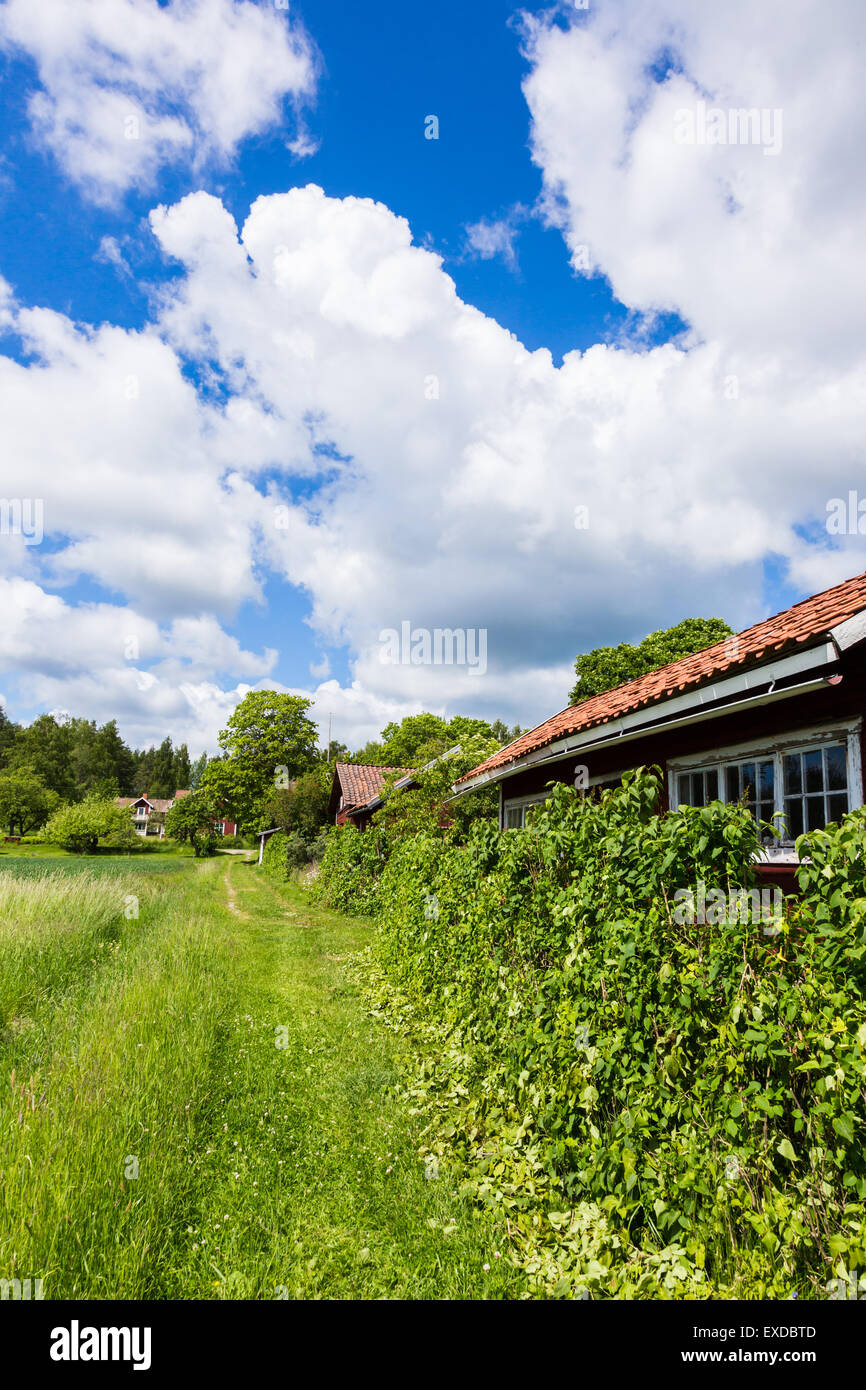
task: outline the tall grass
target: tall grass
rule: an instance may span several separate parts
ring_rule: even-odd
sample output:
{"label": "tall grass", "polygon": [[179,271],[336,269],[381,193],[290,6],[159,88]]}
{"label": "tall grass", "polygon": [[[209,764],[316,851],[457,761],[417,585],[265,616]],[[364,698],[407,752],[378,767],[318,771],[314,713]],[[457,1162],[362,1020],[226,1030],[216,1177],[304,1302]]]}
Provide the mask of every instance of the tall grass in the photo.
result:
{"label": "tall grass", "polygon": [[[225,910],[213,898],[216,864],[177,882],[101,880],[97,877],[53,875],[37,882],[3,883],[3,945],[11,983],[4,982],[5,1008],[18,1010],[0,1040],[0,1066],[6,1082],[0,1101],[0,1273],[5,1277],[42,1277],[46,1297],[158,1297],[183,1217],[194,1170],[192,1138],[210,1102],[210,1071],[218,1039],[232,1010],[234,945]],[[139,897],[139,918],[130,920],[124,915],[125,888]]]}
{"label": "tall grass", "polygon": [[[60,874],[1,886],[5,906],[4,943],[17,986],[9,989],[10,1018],[0,1036],[0,1278],[42,1279],[44,1298],[501,1297],[520,1290],[522,1277],[504,1258],[506,1231],[481,1218],[446,1176],[430,1181],[419,1159],[415,1121],[391,1090],[396,1074],[393,1037],[369,1017],[345,975],[345,954],[366,939],[367,927],[322,912],[308,918],[295,891],[278,892],[250,867],[223,859],[187,867],[186,874],[122,879]],[[128,920],[121,905],[129,891],[139,897],[139,917]]]}
{"label": "tall grass", "polygon": [[43,870],[42,874],[19,877],[0,872],[0,1031],[22,1023],[43,998],[54,996],[82,973],[99,964],[116,942],[123,926],[141,909],[142,895],[147,899],[150,888],[131,878],[101,877],[92,873],[54,874]]}

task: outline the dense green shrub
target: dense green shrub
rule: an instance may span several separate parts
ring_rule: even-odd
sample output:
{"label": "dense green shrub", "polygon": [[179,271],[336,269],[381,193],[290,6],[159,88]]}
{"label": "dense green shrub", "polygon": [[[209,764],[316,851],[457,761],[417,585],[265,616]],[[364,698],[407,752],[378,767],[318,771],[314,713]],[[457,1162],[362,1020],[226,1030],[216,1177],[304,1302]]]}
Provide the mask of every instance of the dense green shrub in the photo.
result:
{"label": "dense green shrub", "polygon": [[328,830],[319,874],[311,888],[312,897],[339,910],[355,915],[370,915],[378,908],[380,880],[385,864],[389,840],[381,827],[374,825],[362,832],[350,824]]}
{"label": "dense green shrub", "polygon": [[284,882],[289,880],[299,871],[322,860],[326,849],[326,836],[323,832],[310,841],[297,832],[276,831],[266,842],[262,863],[265,872],[271,877]]}
{"label": "dense green shrub", "polygon": [[74,853],[95,854],[100,843],[113,848],[134,851],[141,848],[141,839],[136,833],[127,809],[118,806],[112,798],[89,798],[82,803],[61,806],[50,818],[42,831],[42,839]]}
{"label": "dense green shrub", "polygon": [[[482,1199],[505,1203],[520,1255],[545,1287],[618,1296],[810,1296],[847,1269],[866,1268],[866,1164],[863,1153],[866,1071],[866,876],[863,810],[809,839],[812,861],[801,870],[804,902],[789,901],[780,920],[767,921],[740,895],[753,887],[751,862],[759,844],[755,824],[744,808],[719,804],[658,815],[658,776],[642,771],[596,802],[560,785],[523,832],[476,826],[463,846],[429,832],[403,838],[387,852],[378,833],[337,832],[329,843],[317,892],[345,910],[379,912],[376,950],[387,1014],[402,1000],[409,1020],[439,1047],[438,1062],[416,1081],[440,1117],[432,1148],[455,1148],[469,1161]],[[681,905],[715,889],[725,904],[722,920],[695,920]]]}

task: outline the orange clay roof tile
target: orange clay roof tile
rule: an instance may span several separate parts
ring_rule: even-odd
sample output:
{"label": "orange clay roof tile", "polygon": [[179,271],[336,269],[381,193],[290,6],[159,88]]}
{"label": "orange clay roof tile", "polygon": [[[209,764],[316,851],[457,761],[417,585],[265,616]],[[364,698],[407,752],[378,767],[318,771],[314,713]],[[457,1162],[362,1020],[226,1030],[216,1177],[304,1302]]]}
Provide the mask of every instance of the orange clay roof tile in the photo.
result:
{"label": "orange clay roof tile", "polygon": [[394,775],[404,775],[412,770],[407,768],[387,767],[372,765],[361,765],[337,763],[335,767],[339,780],[344,800],[344,809],[364,805],[379,793],[386,779]]}
{"label": "orange clay roof tile", "polygon": [[503,767],[567,735],[592,728],[665,699],[679,692],[696,688],[724,674],[749,667],[765,657],[786,652],[819,637],[834,626],[866,608],[866,574],[859,574],[703,651],[685,657],[564,710],[523,735],[459,779],[458,785],[483,773]]}

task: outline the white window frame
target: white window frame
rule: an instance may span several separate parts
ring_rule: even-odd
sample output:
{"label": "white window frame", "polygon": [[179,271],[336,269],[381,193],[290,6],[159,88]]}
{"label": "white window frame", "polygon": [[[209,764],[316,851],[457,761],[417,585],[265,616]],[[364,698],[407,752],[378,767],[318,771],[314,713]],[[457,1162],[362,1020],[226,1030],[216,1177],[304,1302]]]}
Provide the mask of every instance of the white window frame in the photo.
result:
{"label": "white window frame", "polygon": [[[506,829],[524,828],[526,823],[526,809],[530,806],[540,804],[548,799],[551,791],[547,790],[542,793],[507,799],[502,800],[502,821],[500,829]],[[507,813],[514,810],[518,810],[522,813],[519,827],[507,825]]]}
{"label": "white window frame", "polygon": [[[718,769],[719,800],[726,801],[724,765],[728,763],[774,760],[774,816],[784,813],[784,783],[783,762],[784,754],[822,749],[829,745],[843,743],[846,747],[846,764],[849,810],[863,805],[863,785],[860,744],[862,720],[858,718],[797,730],[772,739],[763,739],[715,748],[704,753],[671,757],[667,763],[669,805],[674,809],[678,804],[678,776],[714,767]],[[791,841],[764,846],[764,856],[774,861],[799,862]]]}

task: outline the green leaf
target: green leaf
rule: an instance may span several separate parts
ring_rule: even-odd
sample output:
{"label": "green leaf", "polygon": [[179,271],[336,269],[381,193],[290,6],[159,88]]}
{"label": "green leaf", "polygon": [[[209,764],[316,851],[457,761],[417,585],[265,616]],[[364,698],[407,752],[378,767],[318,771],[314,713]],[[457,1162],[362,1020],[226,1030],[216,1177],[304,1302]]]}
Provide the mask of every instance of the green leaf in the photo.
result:
{"label": "green leaf", "polygon": [[833,1119],[833,1125],[834,1131],[848,1143],[853,1143],[854,1139],[854,1117],[847,1113]]}

